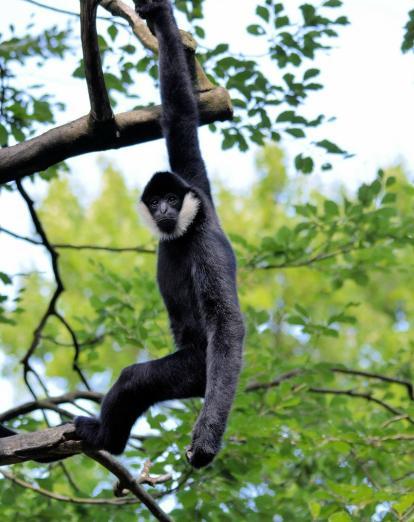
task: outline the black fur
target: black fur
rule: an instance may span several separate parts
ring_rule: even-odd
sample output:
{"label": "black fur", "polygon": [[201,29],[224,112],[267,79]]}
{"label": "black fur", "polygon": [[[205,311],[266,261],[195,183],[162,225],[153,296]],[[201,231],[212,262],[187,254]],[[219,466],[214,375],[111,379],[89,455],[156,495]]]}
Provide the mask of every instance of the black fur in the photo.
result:
{"label": "black fur", "polygon": [[187,458],[195,468],[209,464],[218,452],[235,392],[242,361],[244,326],[238,302],[236,284],[236,262],[230,243],[221,229],[212,199],[209,182],[199,148],[197,131],[198,111],[183,47],[169,0],[158,0],[144,6],[138,13],[152,22],[159,44],[160,78],[163,109],[163,129],[167,144],[171,168],[175,174],[157,173],[146,187],[142,199],[146,205],[154,195],[160,197],[170,192],[182,198],[190,191],[196,196],[200,203],[196,216],[184,234],[175,239],[159,241],[157,277],[160,290],[169,314],[170,324],[178,351],[159,360],[133,365],[123,370],[119,378],[104,399],[99,420],[79,416],[75,422],[78,434],[93,447],[106,449],[115,454],[121,453],[124,449],[134,422],[150,406],[160,401],[193,397],[205,397],[204,406],[194,427],[191,445],[187,452]]}

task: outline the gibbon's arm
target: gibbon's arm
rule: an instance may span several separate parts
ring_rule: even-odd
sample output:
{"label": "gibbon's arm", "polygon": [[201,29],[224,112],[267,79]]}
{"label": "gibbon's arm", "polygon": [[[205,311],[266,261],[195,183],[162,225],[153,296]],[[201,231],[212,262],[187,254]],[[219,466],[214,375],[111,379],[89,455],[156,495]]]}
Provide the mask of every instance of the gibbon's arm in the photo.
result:
{"label": "gibbon's arm", "polygon": [[146,4],[138,9],[139,15],[152,21],[159,44],[159,67],[161,98],[163,111],[162,122],[163,132],[166,140],[170,164],[172,171],[180,176],[191,185],[200,188],[211,198],[210,186],[199,145],[198,134],[198,111],[197,102],[194,92],[190,72],[180,34],[173,14],[172,7],[169,0],[155,0],[151,3]]}
{"label": "gibbon's arm", "polygon": [[245,332],[242,317],[240,313],[236,298],[232,297],[233,292],[219,274],[210,271],[206,278],[198,277],[202,305],[205,310],[209,333],[206,364],[206,384],[204,405],[194,428],[192,444],[187,455],[191,463],[197,467],[204,465],[210,461],[218,452],[236,390],[239,375],[242,363],[243,340]]}

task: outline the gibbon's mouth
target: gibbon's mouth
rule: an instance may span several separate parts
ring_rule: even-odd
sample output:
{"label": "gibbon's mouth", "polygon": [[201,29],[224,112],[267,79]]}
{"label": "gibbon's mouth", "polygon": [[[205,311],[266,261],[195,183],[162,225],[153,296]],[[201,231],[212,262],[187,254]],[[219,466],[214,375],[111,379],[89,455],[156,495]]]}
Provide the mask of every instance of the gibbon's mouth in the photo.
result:
{"label": "gibbon's mouth", "polygon": [[158,220],[157,224],[160,229],[164,232],[168,233],[173,231],[175,227],[176,223],[176,219],[166,218],[162,218]]}

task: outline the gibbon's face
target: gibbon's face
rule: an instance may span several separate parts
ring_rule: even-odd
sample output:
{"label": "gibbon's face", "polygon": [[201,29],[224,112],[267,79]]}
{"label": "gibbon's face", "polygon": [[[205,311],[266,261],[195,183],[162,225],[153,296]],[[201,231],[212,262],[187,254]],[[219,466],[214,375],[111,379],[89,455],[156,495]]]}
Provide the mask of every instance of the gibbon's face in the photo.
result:
{"label": "gibbon's face", "polygon": [[138,206],[138,210],[143,220],[154,234],[162,240],[168,240],[175,239],[184,235],[195,218],[199,209],[201,203],[194,191],[175,174],[167,172],[159,172],[154,175],[145,188]]}
{"label": "gibbon's face", "polygon": [[161,231],[168,234],[173,232],[175,229],[180,211],[182,207],[183,199],[182,197],[172,192],[160,195],[155,195],[150,198],[147,204],[149,210],[155,223],[160,230]]}

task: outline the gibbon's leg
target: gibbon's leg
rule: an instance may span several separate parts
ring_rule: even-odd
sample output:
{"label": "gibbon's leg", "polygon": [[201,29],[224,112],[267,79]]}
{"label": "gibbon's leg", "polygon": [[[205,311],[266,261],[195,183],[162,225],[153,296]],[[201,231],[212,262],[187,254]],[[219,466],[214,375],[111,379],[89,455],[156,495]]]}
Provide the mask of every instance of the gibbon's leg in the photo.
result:
{"label": "gibbon's leg", "polygon": [[122,453],[126,445],[133,423],[152,405],[160,401],[204,396],[206,381],[205,353],[201,350],[183,349],[163,358],[145,363],[135,364],[124,369],[116,382],[104,398],[99,419],[86,417],[76,417],[75,422],[77,435],[89,445],[94,448],[107,450],[115,454]]}

